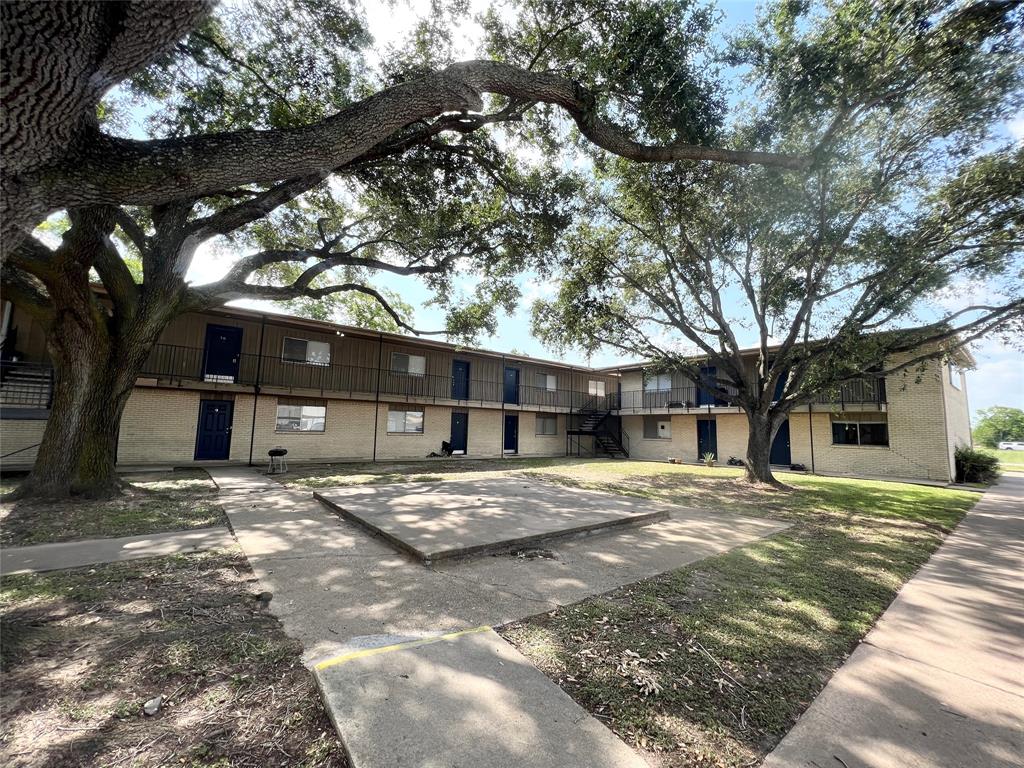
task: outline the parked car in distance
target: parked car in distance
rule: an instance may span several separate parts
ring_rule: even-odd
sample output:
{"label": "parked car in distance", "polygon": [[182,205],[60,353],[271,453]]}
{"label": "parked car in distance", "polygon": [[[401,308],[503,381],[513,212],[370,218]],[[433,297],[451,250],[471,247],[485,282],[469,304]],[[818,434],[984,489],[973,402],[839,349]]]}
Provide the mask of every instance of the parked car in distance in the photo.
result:
{"label": "parked car in distance", "polygon": [[1024,441],[1003,441],[998,444],[998,450],[1019,450],[1024,451]]}

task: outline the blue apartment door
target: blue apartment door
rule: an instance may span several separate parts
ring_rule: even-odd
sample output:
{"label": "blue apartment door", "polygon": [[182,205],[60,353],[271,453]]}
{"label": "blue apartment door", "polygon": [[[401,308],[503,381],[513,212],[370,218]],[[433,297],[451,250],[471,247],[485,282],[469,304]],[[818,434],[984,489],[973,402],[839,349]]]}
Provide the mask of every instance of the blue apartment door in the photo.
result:
{"label": "blue apartment door", "polygon": [[199,460],[224,460],[229,459],[233,410],[233,402],[224,400],[201,400],[196,445],[194,459]]}
{"label": "blue apartment door", "polygon": [[697,419],[697,446],[698,460],[703,461],[704,455],[710,452],[717,458],[717,434],[716,423],[714,419]]}
{"label": "blue apartment door", "polygon": [[716,405],[719,403],[713,392],[706,390],[701,384],[705,382],[714,384],[717,374],[717,370],[715,366],[702,366],[700,369],[701,380],[698,384],[698,399],[697,403],[699,406]]}
{"label": "blue apartment door", "polygon": [[237,381],[241,353],[242,329],[237,327],[207,324],[204,357],[204,379],[208,380],[233,382]]}
{"label": "blue apartment door", "polygon": [[504,426],[503,449],[504,453],[518,453],[518,433],[519,419],[518,414],[505,414],[504,421]]}
{"label": "blue apartment door", "polygon": [[452,399],[459,400],[468,400],[469,396],[469,378],[470,366],[469,362],[460,360],[453,360],[452,367]]}
{"label": "blue apartment door", "polygon": [[788,418],[780,426],[773,440],[770,451],[770,463],[774,465],[791,465],[791,456],[790,433]]}
{"label": "blue apartment door", "polygon": [[466,454],[468,445],[468,413],[453,412],[451,415],[451,431],[450,446],[453,453]]}
{"label": "blue apartment door", "polygon": [[519,369],[510,367],[504,368],[504,402],[508,404],[519,404]]}
{"label": "blue apartment door", "polygon": [[773,401],[777,401],[781,400],[784,393],[785,386],[786,386],[789,373],[788,369],[785,369],[780,375],[777,381],[773,395]]}

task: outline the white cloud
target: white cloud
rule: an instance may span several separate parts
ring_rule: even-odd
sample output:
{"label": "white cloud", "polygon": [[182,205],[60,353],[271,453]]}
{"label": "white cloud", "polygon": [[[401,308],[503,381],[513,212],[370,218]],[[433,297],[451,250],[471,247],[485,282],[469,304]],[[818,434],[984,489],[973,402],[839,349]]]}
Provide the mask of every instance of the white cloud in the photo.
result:
{"label": "white cloud", "polygon": [[1024,114],[1020,114],[1006,122],[1006,129],[1013,138],[1019,142],[1024,142]]}
{"label": "white cloud", "polygon": [[535,277],[528,277],[521,284],[522,293],[520,301],[520,305],[524,310],[529,311],[535,301],[541,299],[553,297],[557,292],[559,288],[559,282],[552,280],[541,280]]}
{"label": "white cloud", "polygon": [[997,287],[991,283],[981,280],[965,280],[957,281],[937,292],[933,298],[934,303],[947,312],[953,312],[973,304],[986,303],[997,299],[1001,294]]}
{"label": "white cloud", "polygon": [[[399,0],[392,3],[379,1],[366,3],[365,14],[367,26],[374,39],[374,45],[366,53],[371,65],[379,63],[380,58],[391,48],[400,46],[409,36],[419,21],[431,15],[433,8],[430,0]],[[452,30],[454,53],[457,60],[471,58],[477,55],[484,37],[483,27],[474,18],[492,5],[489,0],[472,0],[469,5],[469,12]]]}

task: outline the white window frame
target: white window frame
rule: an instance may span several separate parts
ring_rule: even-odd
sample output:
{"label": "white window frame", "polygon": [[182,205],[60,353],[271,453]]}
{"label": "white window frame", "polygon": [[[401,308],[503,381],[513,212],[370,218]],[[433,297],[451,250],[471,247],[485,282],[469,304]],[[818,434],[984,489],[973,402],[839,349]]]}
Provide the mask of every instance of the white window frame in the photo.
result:
{"label": "white window frame", "polygon": [[592,396],[597,396],[604,397],[606,394],[606,382],[602,380],[588,380],[588,394]]}
{"label": "white window frame", "polygon": [[537,388],[551,392],[557,391],[557,377],[552,374],[537,372],[535,375],[535,384]]}
{"label": "white window frame", "polygon": [[[419,355],[395,351],[391,353],[391,372],[399,374],[420,377],[424,377],[426,370],[426,357],[423,355]],[[404,369],[397,366],[397,361],[403,358],[405,359]]]}
{"label": "white window frame", "polygon": [[[557,415],[551,414],[537,414],[535,418],[535,435],[548,437],[553,436],[557,436],[558,432],[558,419]],[[541,422],[552,422],[554,425],[554,430],[549,432],[547,431],[541,431]]]}
{"label": "white window frame", "polygon": [[[285,336],[282,342],[281,360],[285,363],[303,365],[301,364],[325,367],[330,365],[332,349],[330,343],[316,340]],[[285,355],[285,349],[288,341],[302,342],[305,346],[305,352],[303,360],[287,358]],[[311,345],[317,345],[326,349],[326,360],[310,359]]]}
{"label": "white window frame", "polygon": [[[278,401],[275,417],[275,432],[289,434],[308,434],[312,433],[321,434],[326,432],[326,405],[298,404]],[[282,417],[281,412],[282,408],[298,409],[299,429],[281,428],[280,424],[281,418],[294,420],[295,416],[287,416]],[[307,413],[307,409],[311,411],[317,409],[323,413]],[[304,423],[307,427],[303,428]],[[319,428],[314,427],[318,424]]]}
{"label": "white window frame", "polygon": [[[391,408],[388,409],[387,424],[387,434],[400,434],[421,435],[425,433],[425,413],[424,409],[399,408]],[[418,419],[413,419],[411,425],[409,417],[412,414],[418,415]],[[415,427],[418,420],[418,429]]]}
{"label": "white window frame", "polygon": [[660,374],[650,374],[644,383],[644,391],[649,392],[663,392],[672,390],[672,375],[669,373],[664,373]]}
{"label": "white window frame", "polygon": [[961,377],[961,372],[953,362],[948,363],[949,379],[951,386],[958,390],[962,390]]}

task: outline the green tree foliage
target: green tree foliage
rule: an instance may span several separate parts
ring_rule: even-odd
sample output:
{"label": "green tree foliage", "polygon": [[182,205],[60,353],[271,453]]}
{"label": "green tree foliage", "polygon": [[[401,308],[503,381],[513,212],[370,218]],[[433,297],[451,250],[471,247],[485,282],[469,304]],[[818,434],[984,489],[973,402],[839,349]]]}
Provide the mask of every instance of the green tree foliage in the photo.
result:
{"label": "green tree foliage", "polygon": [[[711,13],[688,2],[655,3],[632,0],[587,6],[523,4],[523,45],[493,17],[487,21],[493,61],[452,62],[452,22],[468,13],[464,3],[441,4],[405,45],[374,58],[359,6],[325,0],[252,0],[221,5],[205,19],[198,4],[181,4],[183,25],[148,23],[144,4],[39,6],[39,13],[10,12],[10,26],[35,36],[48,12],[77,33],[49,54],[52,66],[13,66],[12,71],[82,72],[80,79],[49,90],[33,80],[11,134],[26,148],[13,164],[19,183],[5,185],[10,254],[3,275],[6,294],[37,315],[47,328],[50,357],[58,370],[54,408],[27,491],[63,494],[71,488],[102,493],[117,485],[113,467],[118,422],[139,368],[166,325],[178,315],[245,298],[299,303],[301,311],[325,315],[340,308],[412,331],[405,306],[391,306],[382,275],[423,280],[446,317],[444,332],[464,341],[493,328],[497,309],[512,310],[520,296],[516,276],[526,269],[542,274],[578,209],[579,179],[555,152],[580,138],[555,116],[566,115],[588,141],[647,162],[688,156],[723,162],[772,162],[799,168],[803,159],[757,155],[692,143],[716,138],[723,106],[713,87],[714,73],[693,60],[710,25]],[[224,277],[208,285],[187,285],[184,278],[206,242],[239,254]],[[23,235],[23,223],[59,204],[67,206],[69,226],[54,249]],[[74,47],[79,43],[109,52],[98,66],[105,84],[136,74],[98,106],[88,75],[95,60]],[[96,107],[97,119],[67,123],[68,110],[37,109],[52,91]],[[133,112],[147,113],[147,139],[114,136]],[[35,137],[50,134],[65,143],[42,152]],[[107,288],[102,302],[92,293],[91,274]],[[192,32],[177,44],[161,36],[190,28]],[[476,287],[466,296],[456,289],[466,275]],[[381,313],[364,313],[367,298],[380,304]],[[63,165],[39,170],[57,152]],[[518,151],[529,143],[539,144],[541,154]],[[126,39],[110,45],[111,27]]]}
{"label": "green tree foliage", "polygon": [[[709,41],[721,14],[712,3],[678,0],[651,2],[644,0],[526,0],[515,6],[516,14],[503,13],[505,8],[490,8],[481,19],[488,34],[488,54],[531,70],[556,72],[577,81],[590,83],[598,109],[612,115],[642,140],[702,143],[717,141],[726,109],[718,67],[710,57]],[[547,109],[534,116],[531,136],[554,147],[566,135],[557,122],[557,113]]]}
{"label": "green tree foliage", "polygon": [[1001,406],[994,407],[979,410],[973,434],[975,442],[987,447],[994,448],[1002,441],[1024,441],[1024,410],[1016,408]]}
{"label": "green tree foliage", "polygon": [[[865,2],[823,6],[786,2],[769,6],[756,26],[734,40],[728,61],[747,68],[758,101],[728,133],[735,142],[815,157],[805,174],[691,164],[640,165],[615,159],[599,166],[599,185],[591,191],[592,216],[581,219],[568,236],[560,263],[561,289],[557,297],[534,306],[534,331],[554,345],[607,346],[651,359],[653,370],[679,369],[698,381],[702,362],[717,367],[718,380],[706,383],[722,398],[743,407],[750,421],[748,476],[772,482],[767,453],[773,435],[789,411],[853,378],[881,373],[911,375],[914,365],[991,332],[1020,333],[1024,324],[1024,200],[1024,148],[999,139],[1000,125],[1022,104],[1022,9],[1007,3]],[[986,284],[993,300],[949,308],[949,293],[969,284]],[[742,335],[753,336],[754,357],[742,352]]]}
{"label": "green tree foliage", "polygon": [[236,3],[226,3],[169,52],[127,82],[123,97],[115,102],[123,107],[125,101],[157,107],[148,121],[152,135],[175,136],[234,130],[241,127],[267,129],[299,126],[323,119],[365,94],[368,85],[364,54],[371,41],[359,5],[341,0],[248,0]]}

